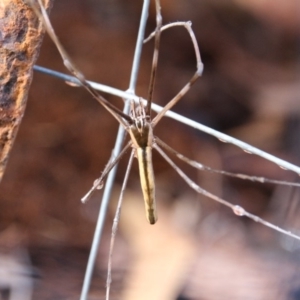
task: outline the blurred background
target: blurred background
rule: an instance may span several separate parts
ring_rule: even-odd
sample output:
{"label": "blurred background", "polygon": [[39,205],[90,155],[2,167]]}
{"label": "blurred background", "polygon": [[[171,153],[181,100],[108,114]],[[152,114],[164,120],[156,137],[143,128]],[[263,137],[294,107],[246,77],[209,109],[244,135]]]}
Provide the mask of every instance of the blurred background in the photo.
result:
{"label": "blurred background", "polygon": [[[0,286],[4,298],[9,296],[7,285],[24,299],[75,299],[79,297],[101,198],[101,191],[97,192],[87,204],[83,205],[80,200],[104,168],[111,154],[118,126],[114,118],[107,112],[83,89],[71,87],[60,80],[35,72],[25,114],[0,189]],[[154,152],[154,166],[157,187],[158,223],[154,226],[148,225],[145,216],[136,160],[133,167],[124,200],[113,260],[112,299],[195,299],[199,300],[238,299],[300,299],[299,268],[299,242],[274,232],[252,221],[235,216],[226,208],[194,193],[158,154]],[[299,149],[300,110],[299,65],[300,7],[297,0],[230,0],[224,1],[210,0],[161,0],[164,24],[174,21],[191,20],[198,41],[204,66],[204,74],[174,109],[178,113],[251,144],[261,149],[295,164],[300,164]],[[76,64],[88,79],[124,90],[128,87],[142,1],[122,0],[61,0],[55,2],[51,14],[52,23],[61,41]],[[299,181],[298,176],[262,159],[166,118],[157,125],[154,134],[183,154],[213,168],[282,180]],[[194,170],[183,164],[178,163],[183,170],[204,188],[284,228],[300,233],[299,214],[299,191],[294,188],[248,182]],[[163,106],[188,82],[196,68],[193,46],[185,29],[176,27],[162,34],[158,71],[153,101]],[[92,283],[90,299],[104,299],[107,264],[112,221],[128,158],[128,153],[120,162],[111,208],[109,212]],[[137,94],[146,98],[153,50],[153,40],[144,46],[137,90]],[[38,64],[67,73],[53,43],[45,36]],[[150,11],[147,34],[155,28],[155,8],[152,2]],[[122,109],[122,100],[106,94],[107,99]]]}

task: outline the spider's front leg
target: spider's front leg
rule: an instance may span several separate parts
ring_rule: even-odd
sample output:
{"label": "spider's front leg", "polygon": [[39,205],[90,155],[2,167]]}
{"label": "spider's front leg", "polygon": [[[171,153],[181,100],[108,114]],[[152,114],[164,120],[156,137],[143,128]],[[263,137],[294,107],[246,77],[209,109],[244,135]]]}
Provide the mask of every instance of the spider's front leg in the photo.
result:
{"label": "spider's front leg", "polygon": [[[190,89],[192,86],[202,74],[204,67],[202,62],[199,48],[197,40],[195,35],[192,29],[192,23],[189,21],[185,22],[174,22],[163,26],[158,29],[160,29],[160,33],[165,30],[170,29],[168,28],[179,26],[183,27],[187,30],[192,42],[194,49],[196,60],[196,71],[187,83],[179,92],[174,98],[169,101],[166,105],[156,116],[152,121],[152,127],[154,127],[166,113],[169,110],[178,102],[179,102]],[[161,36],[157,35],[157,30],[150,34],[149,37],[144,40],[144,44],[147,42],[154,37]],[[157,60],[155,64],[154,62],[152,68],[156,70],[157,66]],[[155,42],[155,53],[158,49]],[[148,104],[149,106],[149,99]]]}

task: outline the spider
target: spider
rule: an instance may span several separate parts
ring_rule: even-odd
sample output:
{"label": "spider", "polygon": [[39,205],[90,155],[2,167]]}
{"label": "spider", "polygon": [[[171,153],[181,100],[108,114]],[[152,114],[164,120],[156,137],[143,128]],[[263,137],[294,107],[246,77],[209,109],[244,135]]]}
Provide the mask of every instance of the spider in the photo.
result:
{"label": "spider", "polygon": [[[30,2],[33,8],[42,21],[49,35],[55,44],[63,60],[65,66],[76,78],[75,82],[85,88],[119,123],[124,128],[131,138],[119,155],[111,160],[107,165],[99,178],[94,182],[93,186],[87,194],[82,198],[82,202],[86,202],[94,191],[103,187],[103,181],[106,176],[118,162],[129,148],[132,147],[131,157],[137,157],[139,168],[141,186],[145,204],[146,217],[150,224],[155,224],[157,220],[156,206],[155,201],[155,191],[154,176],[152,164],[152,148],[156,149],[188,184],[197,192],[202,194],[229,207],[238,215],[243,215],[258,221],[256,216],[254,216],[238,206],[233,205],[226,201],[204,190],[184,174],[166,154],[162,149],[163,148],[172,153],[185,162],[196,168],[248,180],[298,186],[300,184],[280,181],[265,178],[232,173],[213,169],[189,159],[167,145],[153,134],[153,130],[157,124],[167,113],[172,107],[182,99],[201,75],[204,69],[197,40],[191,26],[191,22],[175,22],[162,26],[162,20],[160,0],[155,0],[156,14],[156,29],[148,38],[144,40],[144,43],[154,38],[155,42],[150,81],[147,100],[140,98],[136,102],[136,96],[132,95],[130,102],[130,113],[127,114],[120,110],[109,102],[93,88],[91,84],[85,78],[82,72],[76,67],[56,35],[50,21],[46,11],[43,6],[41,0],[37,0],[37,2]],[[178,93],[160,110],[152,120],[150,115],[152,104],[153,93],[158,63],[159,49],[161,32],[174,26],[183,26],[187,31],[191,39],[194,49],[196,60],[196,71],[190,79]]]}
{"label": "spider", "polygon": [[[178,22],[162,27],[162,21],[160,1],[155,0],[156,12],[156,27],[155,31],[147,40],[151,39],[154,35],[155,41],[155,47],[153,57],[150,81],[147,100],[147,104],[144,105],[142,99],[137,103],[131,99],[130,104],[130,114],[128,115],[121,111],[96,92],[86,80],[83,74],[76,67],[58,39],[53,29],[42,3],[38,1],[41,11],[35,6],[36,13],[41,17],[50,36],[56,45],[68,70],[79,80],[81,85],[106,109],[110,112],[113,116],[124,128],[130,136],[131,140],[127,144],[119,155],[112,161],[108,165],[98,180],[96,180],[92,188],[82,200],[84,203],[89,197],[93,191],[103,185],[103,179],[119,160],[130,146],[132,150],[131,156],[137,157],[139,168],[141,185],[145,204],[146,216],[150,224],[156,224],[157,218],[155,196],[154,174],[152,164],[152,149],[154,148],[162,153],[162,149],[158,145],[163,145],[158,138],[153,135],[153,129],[165,114],[169,110],[188,92],[191,87],[201,75],[203,71],[203,64],[201,60],[199,48],[193,31],[191,27],[191,22]],[[187,30],[193,43],[197,62],[197,66],[196,71],[189,81],[180,91],[152,120],[150,114],[158,60],[161,31],[174,26],[184,26]]]}
{"label": "spider", "polygon": [[[276,226],[248,212],[240,206],[234,205],[223,199],[203,189],[189,178],[182,170],[178,168],[165,152],[166,150],[196,168],[209,171],[250,180],[255,181],[288,184],[281,182],[263,178],[231,173],[210,168],[189,159],[179,153],[167,145],[153,134],[153,130],[158,123],[176,103],[181,100],[201,75],[203,71],[203,64],[201,60],[200,51],[190,22],[176,22],[163,26],[162,21],[160,2],[159,0],[155,0],[156,14],[156,27],[154,31],[145,42],[153,38],[155,42],[149,88],[148,93],[147,100],[140,98],[137,101],[135,96],[129,99],[130,114],[125,113],[117,108],[100,95],[85,78],[81,71],[76,67],[58,39],[53,29],[46,12],[40,0],[38,0],[38,4],[31,2],[32,6],[37,14],[43,22],[48,33],[58,49],[67,68],[77,79],[77,83],[83,87],[114,117],[130,136],[130,140],[119,154],[109,161],[102,174],[94,183],[91,189],[82,199],[84,203],[96,189],[102,188],[104,179],[118,162],[129,148],[132,148],[129,162],[122,189],[124,191],[134,156],[138,161],[141,185],[145,206],[146,217],[149,223],[153,225],[157,222],[157,217],[155,199],[155,185],[154,174],[152,164],[152,149],[157,150],[163,157],[187,183],[195,191],[208,197],[232,209],[236,215],[248,217],[269,227],[299,239],[299,237]],[[162,31],[174,26],[184,26],[189,34],[194,48],[196,60],[196,71],[187,83],[174,98],[170,100],[164,108],[152,119],[150,115],[158,61],[160,39]],[[119,202],[118,213],[122,202]],[[117,221],[119,216],[117,212]]]}

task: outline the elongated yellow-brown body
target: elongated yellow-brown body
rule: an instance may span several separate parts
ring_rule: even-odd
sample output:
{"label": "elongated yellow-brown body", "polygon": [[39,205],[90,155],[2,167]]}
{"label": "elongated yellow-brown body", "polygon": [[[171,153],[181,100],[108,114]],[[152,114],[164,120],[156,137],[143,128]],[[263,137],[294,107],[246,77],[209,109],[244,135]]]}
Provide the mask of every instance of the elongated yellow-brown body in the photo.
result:
{"label": "elongated yellow-brown body", "polygon": [[155,194],[155,190],[154,175],[152,163],[152,148],[148,147],[142,148],[141,147],[136,149],[137,153],[137,157],[139,166],[140,179],[145,205],[146,212],[146,216],[150,224],[155,224],[157,220],[156,209]]}
{"label": "elongated yellow-brown body", "polygon": [[157,220],[156,206],[155,197],[155,188],[154,175],[152,163],[152,153],[153,135],[151,125],[147,122],[143,122],[141,123],[132,125],[129,132],[136,152],[136,156],[138,160],[140,177],[141,186],[145,203],[146,217],[150,224],[155,224]]}

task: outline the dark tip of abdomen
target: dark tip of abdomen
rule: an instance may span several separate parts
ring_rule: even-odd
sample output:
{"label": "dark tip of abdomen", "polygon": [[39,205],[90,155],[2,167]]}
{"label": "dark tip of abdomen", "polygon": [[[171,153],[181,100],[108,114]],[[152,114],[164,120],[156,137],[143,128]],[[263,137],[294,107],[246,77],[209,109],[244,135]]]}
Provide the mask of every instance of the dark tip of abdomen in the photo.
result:
{"label": "dark tip of abdomen", "polygon": [[153,225],[157,222],[157,217],[154,211],[155,210],[148,210],[147,219],[150,224]]}

